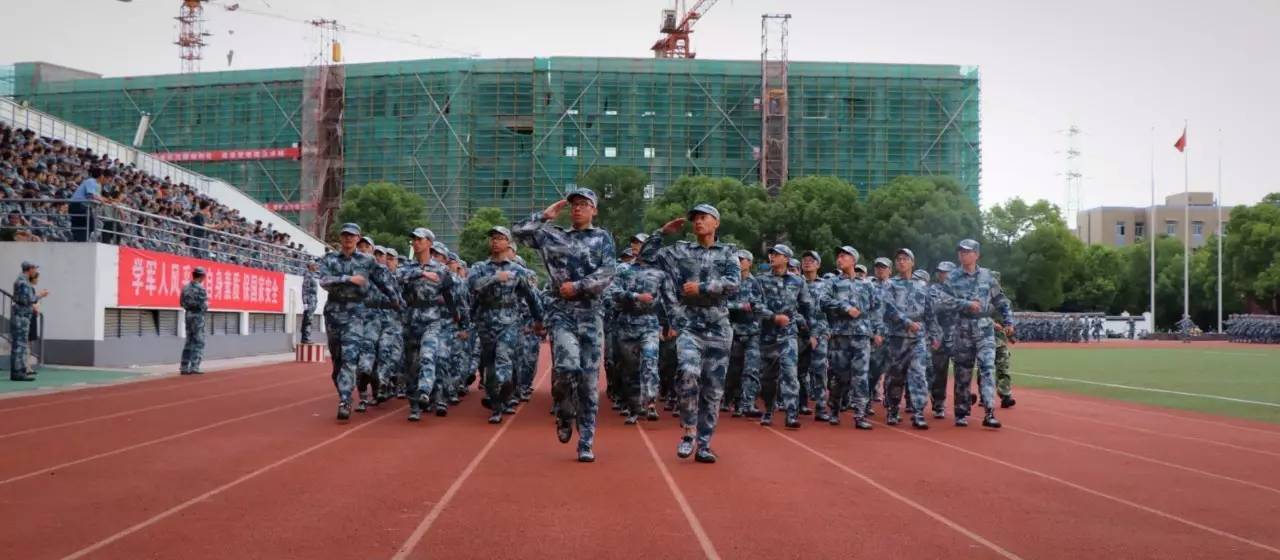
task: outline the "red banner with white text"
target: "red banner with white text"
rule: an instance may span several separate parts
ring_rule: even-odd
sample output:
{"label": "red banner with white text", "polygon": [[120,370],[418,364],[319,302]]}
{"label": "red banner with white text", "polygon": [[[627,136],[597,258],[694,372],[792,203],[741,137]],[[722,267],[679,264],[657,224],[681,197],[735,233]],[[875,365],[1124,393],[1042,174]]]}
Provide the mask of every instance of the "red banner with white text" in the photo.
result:
{"label": "red banner with white text", "polygon": [[191,278],[192,270],[197,266],[205,268],[207,275],[204,284],[209,296],[210,310],[284,312],[285,282],[283,273],[252,268],[163,253],[123,247],[119,247],[118,282],[118,306],[126,307],[179,308],[181,289]]}
{"label": "red banner with white text", "polygon": [[301,149],[295,145],[290,147],[265,148],[202,150],[195,151],[159,152],[152,154],[158,159],[171,162],[207,162],[282,159],[299,159],[301,155]]}

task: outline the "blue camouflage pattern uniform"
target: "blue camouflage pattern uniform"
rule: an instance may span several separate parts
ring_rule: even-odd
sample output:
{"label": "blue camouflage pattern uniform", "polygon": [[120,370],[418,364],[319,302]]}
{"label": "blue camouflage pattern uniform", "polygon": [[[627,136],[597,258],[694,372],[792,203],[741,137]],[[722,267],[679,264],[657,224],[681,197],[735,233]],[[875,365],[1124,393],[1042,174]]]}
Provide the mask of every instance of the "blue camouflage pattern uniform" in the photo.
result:
{"label": "blue camouflage pattern uniform", "polygon": [[[471,337],[469,333],[466,340],[462,340],[462,332],[470,332],[463,328],[461,322],[447,315],[441,319],[440,338],[436,351],[437,355],[436,365],[437,379],[434,389],[433,399],[436,403],[438,410],[450,403],[458,403],[461,385],[466,381],[464,370],[471,364]],[[450,294],[459,315],[469,317],[471,308],[470,293],[466,281],[445,266],[445,273],[449,278],[449,288],[445,291]],[[444,292],[437,299],[437,303],[444,304]]]}
{"label": "blue camouflage pattern uniform", "polygon": [[[881,382],[890,363],[890,348],[887,335],[886,342],[877,347],[873,346],[869,363],[868,380],[869,394],[870,398],[874,399],[881,394]],[[877,297],[883,304],[886,298],[886,291],[891,280],[882,281],[869,275],[866,280],[874,290]]]}
{"label": "blue camouflage pattern uniform", "polygon": [[[924,410],[928,393],[926,374],[926,364],[930,363],[930,340],[940,341],[941,332],[937,322],[927,285],[919,280],[895,276],[890,278],[884,291],[884,320],[888,329],[888,362],[886,370],[885,408],[892,415],[896,414],[903,397],[904,388],[908,389],[911,407],[918,415]],[[916,333],[909,332],[908,325],[913,322],[921,325]]]}
{"label": "blue camouflage pattern uniform", "polygon": [[[512,397],[515,386],[514,373],[516,360],[521,346],[520,331],[523,322],[521,302],[535,321],[541,321],[543,313],[541,304],[530,279],[532,272],[509,260],[495,260],[491,258],[473,266],[467,280],[471,299],[471,313],[474,332],[478,335],[481,352],[480,368],[485,390],[492,408],[499,411]],[[508,272],[512,277],[504,282],[497,278],[498,272]]]}
{"label": "blue camouflage pattern uniform", "polygon": [[[606,395],[616,403],[620,403],[623,395],[622,382],[618,375],[619,371],[618,362],[619,358],[618,351],[617,329],[613,328],[616,324],[618,313],[617,305],[608,290],[601,304],[602,310],[602,321],[605,327],[603,342],[603,359],[606,376]],[[631,266],[628,262],[618,262],[615,267],[615,278]],[[609,290],[615,289],[612,283]]]}
{"label": "blue camouflage pattern uniform", "polygon": [[[868,281],[839,275],[831,281],[830,289],[825,293],[821,305],[827,316],[831,334],[829,350],[830,354],[831,394],[829,401],[830,411],[834,415],[839,413],[841,401],[847,397],[855,418],[865,417],[870,401],[869,371],[873,336],[885,336],[885,329],[882,318],[882,306],[878,290]],[[850,311],[856,308],[860,315],[856,318],[849,316]]]}
{"label": "blue camouflage pattern uniform", "polygon": [[28,373],[27,364],[27,357],[29,353],[29,345],[30,331],[34,314],[34,305],[40,301],[40,297],[24,272],[18,276],[13,285],[13,295],[10,311],[10,371],[11,379],[26,377]]}
{"label": "blue camouflage pattern uniform", "polygon": [[[406,305],[406,352],[409,358],[406,362],[407,390],[412,410],[420,411],[435,392],[443,358],[441,351],[444,325],[452,322],[461,315],[461,308],[454,298],[453,276],[445,266],[431,259],[422,264],[414,258],[396,271]],[[424,277],[424,273],[435,273],[439,279],[431,280]]]}
{"label": "blue camouflage pattern uniform", "polygon": [[[670,326],[667,312],[675,303],[675,296],[668,277],[658,268],[648,264],[640,263],[620,267],[608,292],[615,310],[614,337],[618,381],[621,386],[619,397],[632,415],[637,415],[655,402],[658,393],[659,379],[658,369],[660,329]],[[638,300],[642,293],[650,295],[654,298],[647,303]]]}
{"label": "blue camouflage pattern uniform", "polygon": [[[811,320],[802,321],[799,326],[798,341],[798,375],[801,381],[800,407],[811,406],[820,415],[826,408],[828,384],[830,330],[825,314],[821,312],[820,303],[830,289],[830,278],[817,277],[812,280],[805,279],[814,311]],[[816,339],[816,346],[811,345],[810,338]]]}
{"label": "blue camouflage pattern uniform", "polygon": [[398,277],[388,269],[387,286],[392,295],[380,302],[377,327],[375,372],[379,388],[378,397],[381,401],[389,398],[396,385],[404,359],[404,330],[403,325],[405,305]]}
{"label": "blue camouflage pattern uniform", "polygon": [[206,289],[199,283],[192,281],[182,288],[180,299],[180,304],[185,312],[184,326],[186,338],[181,356],[180,373],[195,373],[200,371],[200,365],[203,360],[205,315],[208,309],[208,295]]}
{"label": "blue camouflage pattern uniform", "polygon": [[929,377],[931,408],[936,413],[942,413],[945,409],[948,372],[951,365],[955,342],[955,332],[956,314],[950,309],[944,287],[940,284],[934,283],[928,286],[931,302],[934,308],[940,331],[941,347],[931,350],[931,357]]}
{"label": "blue camouflage pattern uniform", "polygon": [[[601,300],[613,277],[616,263],[613,237],[605,230],[594,226],[582,229],[566,229],[551,223],[539,212],[515,224],[512,230],[518,241],[539,252],[548,272],[550,297],[544,310],[552,344],[553,371],[552,394],[559,421],[563,423],[575,422],[579,434],[578,451],[592,450],[598,412],[598,375],[601,365],[603,329]],[[561,285],[567,282],[574,284],[575,294],[570,300],[560,295]]]}
{"label": "blue camouflage pattern uniform", "polygon": [[318,276],[316,272],[307,270],[303,277],[302,295],[303,311],[300,329],[301,339],[302,343],[312,343],[312,328],[314,319],[314,315],[318,304],[318,284],[317,280]]}
{"label": "blue camouflage pattern uniform", "polygon": [[[761,346],[762,364],[762,394],[766,415],[774,410],[780,396],[782,407],[790,418],[798,414],[800,386],[798,375],[798,359],[799,331],[801,324],[814,324],[814,305],[806,282],[803,277],[789,272],[778,274],[771,271],[759,278],[762,292],[761,312],[768,317],[762,322]],[[777,326],[772,318],[777,315],[787,315],[791,321],[784,327]],[[809,344],[806,337],[804,344]]]}
{"label": "blue camouflage pattern uniform", "polygon": [[745,412],[753,407],[761,388],[760,372],[761,368],[761,354],[760,343],[761,321],[768,319],[763,312],[762,293],[759,278],[748,274],[740,279],[739,290],[729,301],[728,306],[733,335],[728,371],[725,388],[727,397],[734,402],[736,411]]}
{"label": "blue camouflage pattern uniform", "polygon": [[363,341],[361,345],[357,371],[357,385],[362,401],[368,403],[373,402],[373,393],[381,393],[382,387],[376,369],[377,361],[380,355],[379,344],[382,339],[382,332],[386,316],[384,310],[391,310],[400,306],[399,295],[393,286],[389,270],[385,265],[377,263],[375,258],[369,279],[372,287],[366,291],[362,319],[360,327],[363,333]]}
{"label": "blue camouflage pattern uniform", "polygon": [[[953,357],[955,368],[954,410],[957,418],[970,415],[969,389],[975,364],[978,368],[980,403],[990,412],[996,399],[994,373],[995,351],[995,335],[991,315],[994,310],[1000,315],[1002,324],[1008,326],[1014,325],[1010,302],[1003,292],[999,283],[987,268],[978,267],[971,273],[958,268],[951,272],[944,286],[946,295],[950,298],[950,310],[956,314]],[[979,303],[977,312],[970,309],[969,304],[974,301]]]}
{"label": "blue camouflage pattern uniform", "polygon": [[[718,421],[719,407],[723,394],[733,334],[728,315],[728,304],[738,291],[740,276],[735,247],[718,242],[706,247],[695,243],[679,242],[672,246],[662,247],[662,232],[658,229],[646,241],[641,253],[658,249],[657,262],[667,275],[679,299],[669,312],[669,318],[677,333],[675,349],[677,366],[676,391],[682,428],[696,428],[696,444],[708,449]],[[683,295],[682,286],[687,282],[698,282],[699,288],[697,295]]]}
{"label": "blue camouflage pattern uniform", "polygon": [[[521,325],[519,337],[519,350],[516,356],[516,380],[522,399],[527,401],[533,390],[533,386],[542,338],[534,328],[535,320],[526,302],[519,300],[520,309]],[[538,301],[540,306],[545,308],[546,300],[543,292],[535,287],[533,294]],[[535,280],[534,271],[527,269],[531,282]]]}
{"label": "blue camouflage pattern uniform", "polygon": [[[341,404],[349,406],[355,386],[361,352],[366,343],[364,319],[366,294],[371,288],[372,277],[376,264],[372,256],[354,250],[350,256],[344,255],[340,252],[329,253],[322,259],[319,274],[319,285],[328,292],[324,315],[329,352],[333,362],[332,377]],[[351,282],[351,278],[358,275],[366,279],[365,285],[359,286]]]}

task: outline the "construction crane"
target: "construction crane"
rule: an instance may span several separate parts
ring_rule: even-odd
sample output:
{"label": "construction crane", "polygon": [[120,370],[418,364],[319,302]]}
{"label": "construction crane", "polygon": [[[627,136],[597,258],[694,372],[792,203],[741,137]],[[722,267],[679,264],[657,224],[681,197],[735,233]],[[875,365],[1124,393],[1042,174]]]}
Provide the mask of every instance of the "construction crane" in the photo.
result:
{"label": "construction crane", "polygon": [[685,0],[675,0],[673,9],[663,9],[660,32],[664,35],[651,46],[655,58],[684,58],[691,59],[696,57],[696,53],[691,49],[690,36],[693,27],[719,0],[697,0],[688,10],[684,9],[686,4]]}

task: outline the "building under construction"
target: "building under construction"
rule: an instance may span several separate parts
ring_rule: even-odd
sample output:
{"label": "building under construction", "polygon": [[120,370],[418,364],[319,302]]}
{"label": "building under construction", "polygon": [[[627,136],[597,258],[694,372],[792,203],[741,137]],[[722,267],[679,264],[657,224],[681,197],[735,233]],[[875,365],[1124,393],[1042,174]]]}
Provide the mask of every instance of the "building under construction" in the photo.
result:
{"label": "building under construction", "polygon": [[115,78],[39,63],[17,63],[13,75],[14,96],[34,107],[129,144],[137,137],[143,150],[160,153],[206,175],[222,178],[306,225],[325,221],[325,205],[343,189],[378,180],[402,184],[427,199],[432,228],[452,240],[474,208],[497,206],[514,218],[547,205],[596,165],[633,166],[647,171],[656,195],[682,175],[726,176],[752,183],[772,183],[780,178],[761,174],[767,145],[782,147],[784,176],[835,175],[867,192],[904,173],[951,175],[978,201],[980,173],[979,77],[976,68],[955,66],[805,62],[787,62],[782,89],[765,88],[761,61],[552,57],[529,59],[445,59]]}

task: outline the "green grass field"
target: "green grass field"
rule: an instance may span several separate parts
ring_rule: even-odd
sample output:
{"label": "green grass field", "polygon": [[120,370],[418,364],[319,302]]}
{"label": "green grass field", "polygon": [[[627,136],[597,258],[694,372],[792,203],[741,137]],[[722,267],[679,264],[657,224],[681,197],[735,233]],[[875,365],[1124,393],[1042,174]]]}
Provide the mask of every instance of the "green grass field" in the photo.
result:
{"label": "green grass field", "polygon": [[[1189,348],[1108,348],[1091,345],[1077,349],[1014,348],[1011,363],[1016,396],[1017,387],[1049,389],[1120,400],[1258,420],[1280,424],[1280,349],[1260,346]],[[1081,383],[1085,381],[1197,394],[1182,395]],[[1257,402],[1253,403],[1236,402],[1224,399],[1238,399]],[[1034,376],[1057,377],[1061,380]]]}

